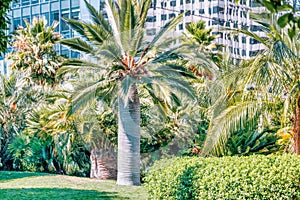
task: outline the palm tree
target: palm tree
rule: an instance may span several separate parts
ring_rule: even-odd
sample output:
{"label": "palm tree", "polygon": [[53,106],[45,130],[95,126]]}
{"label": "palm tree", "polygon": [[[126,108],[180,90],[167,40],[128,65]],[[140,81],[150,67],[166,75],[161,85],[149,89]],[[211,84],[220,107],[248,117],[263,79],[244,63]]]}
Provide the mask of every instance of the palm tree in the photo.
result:
{"label": "palm tree", "polygon": [[60,67],[62,62],[62,57],[58,56],[58,55],[54,48],[55,44],[60,40],[60,35],[54,32],[55,28],[58,24],[56,21],[53,25],[47,27],[47,23],[45,19],[34,18],[32,24],[32,25],[25,21],[26,27],[19,27],[16,32],[12,39],[11,45],[14,51],[7,55],[7,59],[12,59],[11,69],[22,71],[25,75],[26,80],[31,83],[34,83],[41,86],[49,85],[50,86],[56,85],[58,81],[55,76],[56,72]]}
{"label": "palm tree", "polygon": [[92,99],[103,100],[118,105],[118,165],[117,184],[124,185],[140,185],[140,105],[139,92],[144,90],[155,100],[157,104],[163,107],[169,102],[177,98],[177,93],[183,93],[193,99],[193,94],[190,89],[189,84],[183,79],[179,79],[183,76],[187,76],[194,77],[185,68],[172,61],[178,57],[173,53],[181,47],[170,48],[169,46],[173,39],[166,39],[170,32],[178,23],[182,19],[182,14],[167,23],[160,29],[150,42],[145,42],[145,24],[151,0],[134,1],[130,0],[120,0],[118,1],[106,0],[106,10],[108,17],[108,21],[105,20],[101,11],[97,12],[87,1],[86,4],[92,17],[93,23],[87,23],[70,19],[66,19],[67,23],[76,31],[80,34],[81,38],[64,39],[61,43],[85,54],[90,61],[74,59],[71,59],[65,62],[60,73],[81,71],[81,76],[92,71],[96,74],[101,74],[98,79],[81,86],[77,91],[73,99],[70,114]]}
{"label": "palm tree", "polygon": [[[278,17],[273,13],[268,14],[264,13],[260,15],[252,15],[262,27],[266,36],[262,37],[253,32],[246,30],[230,30],[234,33],[247,35],[258,41],[264,46],[265,50],[254,57],[241,63],[239,68],[230,71],[224,77],[224,88],[229,88],[224,93],[224,99],[235,99],[229,106],[213,119],[209,129],[207,138],[203,148],[203,154],[207,155],[213,152],[217,155],[224,146],[229,136],[231,131],[235,131],[246,123],[250,122],[254,123],[260,115],[266,118],[265,122],[267,122],[270,115],[275,114],[274,109],[282,109],[283,116],[282,119],[282,126],[286,126],[286,122],[293,114],[295,148],[294,149],[295,153],[300,154],[300,131],[299,126],[300,122],[299,75],[299,42],[297,34],[292,34],[289,28],[281,28],[277,23]],[[296,28],[295,33],[299,29],[292,25],[291,26]]]}

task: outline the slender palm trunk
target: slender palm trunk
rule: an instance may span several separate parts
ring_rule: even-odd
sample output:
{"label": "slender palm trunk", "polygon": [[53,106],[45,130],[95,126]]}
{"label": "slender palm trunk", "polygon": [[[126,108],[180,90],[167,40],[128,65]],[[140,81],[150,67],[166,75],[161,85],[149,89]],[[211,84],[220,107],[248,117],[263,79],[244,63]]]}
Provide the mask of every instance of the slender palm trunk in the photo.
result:
{"label": "slender palm trunk", "polygon": [[91,167],[90,176],[91,178],[102,179],[116,179],[117,171],[116,154],[113,148],[97,148],[94,146],[92,146],[90,157],[91,163]]}
{"label": "slender palm trunk", "polygon": [[122,185],[140,185],[140,103],[137,89],[136,85],[132,85],[129,90],[129,95],[127,104],[120,96],[119,99],[118,122],[118,163],[117,184]]}
{"label": "slender palm trunk", "polygon": [[294,126],[294,152],[298,155],[300,155],[300,97],[299,95],[296,105],[295,117]]}

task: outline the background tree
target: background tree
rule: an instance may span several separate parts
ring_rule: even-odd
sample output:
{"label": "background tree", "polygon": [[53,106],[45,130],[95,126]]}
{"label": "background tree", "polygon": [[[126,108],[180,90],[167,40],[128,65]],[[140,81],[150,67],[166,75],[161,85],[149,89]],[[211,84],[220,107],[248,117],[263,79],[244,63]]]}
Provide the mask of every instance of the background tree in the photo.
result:
{"label": "background tree", "polygon": [[6,51],[7,47],[8,36],[6,33],[7,29],[8,31],[9,20],[7,16],[7,13],[10,7],[10,3],[16,0],[1,0],[0,5],[0,54]]}
{"label": "background tree", "polygon": [[62,57],[58,56],[54,46],[60,39],[59,34],[54,32],[55,28],[58,24],[56,21],[53,25],[48,26],[45,19],[34,18],[31,25],[26,21],[26,28],[20,27],[18,28],[12,39],[11,45],[14,51],[7,55],[7,59],[11,59],[12,63],[10,67],[14,70],[18,70],[23,72],[27,81],[38,85],[45,86],[45,85],[52,86],[57,84],[57,80],[55,76],[57,70],[61,67]]}

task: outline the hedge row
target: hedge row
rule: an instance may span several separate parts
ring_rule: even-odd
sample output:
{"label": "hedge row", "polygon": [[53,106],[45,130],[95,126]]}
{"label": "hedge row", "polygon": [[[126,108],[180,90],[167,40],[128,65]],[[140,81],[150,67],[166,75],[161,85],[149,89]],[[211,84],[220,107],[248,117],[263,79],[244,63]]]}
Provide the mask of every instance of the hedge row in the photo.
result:
{"label": "hedge row", "polygon": [[166,199],[170,200],[175,199],[189,200],[196,199],[206,200],[211,199],[264,199],[268,200],[273,199],[300,199],[300,157],[292,155],[274,155],[268,156],[254,155],[247,157],[233,157],[211,158],[189,158],[187,157],[162,160],[156,163],[150,170],[145,179],[147,190],[148,188],[149,199]]}

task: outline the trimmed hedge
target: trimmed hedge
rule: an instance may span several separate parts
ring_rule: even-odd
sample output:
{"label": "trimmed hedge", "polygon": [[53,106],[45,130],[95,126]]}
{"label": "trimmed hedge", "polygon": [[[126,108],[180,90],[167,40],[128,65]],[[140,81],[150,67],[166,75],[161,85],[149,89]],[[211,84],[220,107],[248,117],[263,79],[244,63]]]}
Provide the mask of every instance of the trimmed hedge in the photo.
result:
{"label": "trimmed hedge", "polygon": [[293,155],[272,155],[268,156],[256,155],[245,157],[233,157],[211,158],[185,157],[162,160],[157,162],[150,170],[145,178],[146,186],[148,190],[149,199],[180,199],[184,200],[199,199],[203,200],[214,199],[271,199],[300,199],[300,157]]}

